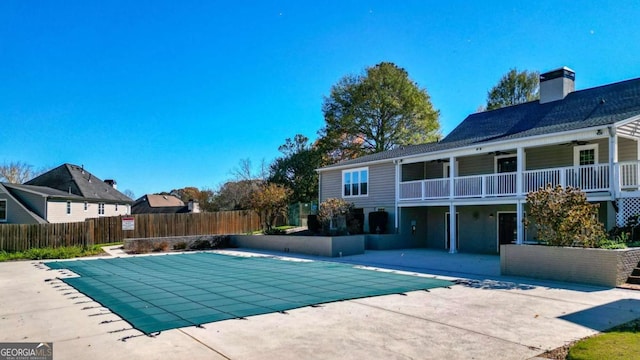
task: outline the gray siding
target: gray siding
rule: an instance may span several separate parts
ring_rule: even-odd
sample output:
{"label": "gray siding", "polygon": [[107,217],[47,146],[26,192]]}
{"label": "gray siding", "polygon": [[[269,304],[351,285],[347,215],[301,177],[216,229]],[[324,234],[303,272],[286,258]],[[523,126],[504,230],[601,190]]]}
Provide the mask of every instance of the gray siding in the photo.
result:
{"label": "gray siding", "polygon": [[41,195],[28,192],[24,191],[16,191],[16,197],[28,208],[39,216],[46,219],[45,208],[46,199]]}
{"label": "gray siding", "polygon": [[0,224],[4,223],[11,224],[35,224],[44,222],[44,220],[38,217],[32,213],[20,203],[0,184],[0,200],[5,200],[7,208],[6,209],[6,221],[0,221]]}
{"label": "gray siding", "polygon": [[[389,214],[389,219],[388,228],[390,233],[394,233],[395,215],[395,165],[391,162],[388,163],[378,164],[368,166],[369,173],[368,196],[342,197],[342,170],[325,171],[321,173],[321,183],[320,200],[321,202],[329,198],[341,198],[349,202],[353,203],[356,208],[362,208],[365,214],[365,232],[369,232],[368,221],[368,214],[380,208],[384,208]],[[361,168],[364,166],[354,166],[353,169]]]}
{"label": "gray siding", "polygon": [[[574,166],[574,146],[571,144],[563,144],[561,145],[557,145],[526,149],[526,170],[535,170],[549,168]],[[598,144],[598,163],[603,164],[608,163],[608,139],[599,139],[590,142],[590,144]]]}
{"label": "gray siding", "polygon": [[478,156],[462,157],[457,159],[458,163],[458,176],[469,176],[474,175],[489,174],[494,173],[494,156],[490,155],[480,155]]}
{"label": "gray siding", "polygon": [[421,180],[425,178],[425,172],[426,162],[421,162],[418,163],[403,164],[401,171],[402,181],[408,181]]}
{"label": "gray siding", "polygon": [[637,155],[637,142],[626,138],[618,138],[618,161],[636,161],[638,156]]}

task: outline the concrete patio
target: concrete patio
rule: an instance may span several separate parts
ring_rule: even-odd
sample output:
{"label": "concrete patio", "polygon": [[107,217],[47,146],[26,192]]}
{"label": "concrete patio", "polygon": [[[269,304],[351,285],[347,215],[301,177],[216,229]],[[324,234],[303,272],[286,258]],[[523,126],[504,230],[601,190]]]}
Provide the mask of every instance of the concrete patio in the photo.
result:
{"label": "concrete patio", "polygon": [[[640,292],[500,276],[498,256],[455,254],[427,250],[369,251],[363,255],[333,259],[307,257],[313,260],[349,262],[363,266],[434,275],[447,279],[458,279],[458,286],[438,289],[339,302],[293,310],[285,314],[268,314],[251,317],[246,320],[230,320],[207,324],[202,328],[191,327],[165,331],[155,337],[143,336],[105,308],[54,278],[72,275],[63,271],[49,271],[37,261],[0,263],[0,341],[54,342],[54,358],[133,359],[297,359],[301,358],[322,359],[410,359],[472,358],[477,359],[529,359],[545,351],[627,321],[640,317]],[[256,254],[238,249],[218,252],[249,256],[292,256],[283,253]]]}

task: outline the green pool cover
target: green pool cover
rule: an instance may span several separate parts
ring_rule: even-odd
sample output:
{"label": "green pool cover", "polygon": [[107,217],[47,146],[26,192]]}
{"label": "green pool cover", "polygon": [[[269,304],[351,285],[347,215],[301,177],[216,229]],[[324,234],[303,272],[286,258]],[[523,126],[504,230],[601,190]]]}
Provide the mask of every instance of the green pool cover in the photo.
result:
{"label": "green pool cover", "polygon": [[354,268],[350,265],[319,261],[307,262],[296,262],[263,257],[238,257],[208,253],[186,254],[56,262],[45,263],[52,269],[69,269],[80,276],[61,280],[106,307],[145,334],[149,334],[169,329],[203,324],[223,320],[282,311],[329,302],[449,286],[451,282],[436,279]]}

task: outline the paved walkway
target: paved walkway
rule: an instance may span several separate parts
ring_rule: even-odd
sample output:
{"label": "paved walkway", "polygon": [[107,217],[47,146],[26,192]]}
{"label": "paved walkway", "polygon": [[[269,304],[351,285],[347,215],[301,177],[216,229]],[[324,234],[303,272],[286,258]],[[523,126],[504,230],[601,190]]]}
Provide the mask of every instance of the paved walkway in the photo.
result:
{"label": "paved walkway", "polygon": [[[438,289],[340,302],[294,310],[284,314],[266,314],[243,320],[231,320],[207,324],[202,328],[186,328],[166,331],[154,338],[144,336],[104,308],[54,278],[74,275],[61,271],[48,271],[39,261],[0,263],[0,341],[54,341],[54,359],[90,358],[95,359],[301,359],[530,359],[543,352],[640,316],[640,291],[613,289],[499,276],[499,257],[447,253],[425,250],[377,251],[336,260],[362,265],[431,274],[445,279],[461,279],[450,289]],[[241,251],[234,252],[220,252],[248,255]]]}

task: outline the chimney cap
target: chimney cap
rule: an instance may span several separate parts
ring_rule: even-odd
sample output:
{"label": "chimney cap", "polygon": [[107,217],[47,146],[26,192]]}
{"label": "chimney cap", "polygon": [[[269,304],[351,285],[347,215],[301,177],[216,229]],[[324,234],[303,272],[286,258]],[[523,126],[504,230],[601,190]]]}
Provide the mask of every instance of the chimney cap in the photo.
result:
{"label": "chimney cap", "polygon": [[575,71],[565,66],[549,71],[540,74],[539,78],[540,82],[542,82],[562,77],[567,78],[571,80],[575,80]]}

